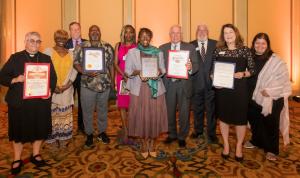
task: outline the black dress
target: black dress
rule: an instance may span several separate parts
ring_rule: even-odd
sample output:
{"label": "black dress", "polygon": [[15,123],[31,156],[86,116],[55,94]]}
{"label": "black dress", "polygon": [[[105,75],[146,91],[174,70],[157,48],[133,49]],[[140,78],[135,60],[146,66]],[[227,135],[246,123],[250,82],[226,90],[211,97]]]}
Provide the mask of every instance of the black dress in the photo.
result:
{"label": "black dress", "polygon": [[262,69],[268,60],[273,60],[268,57],[261,55],[254,55],[255,67],[255,75],[254,75],[248,79],[249,95],[248,119],[249,123],[250,122],[252,135],[250,142],[254,145],[260,148],[263,148],[265,152],[270,152],[275,154],[279,154],[279,132],[280,114],[282,109],[284,105],[284,99],[283,97],[276,99],[278,100],[273,100],[272,113],[266,116],[261,114],[262,110],[262,106],[258,105],[252,98],[253,93],[255,89],[259,73]]}
{"label": "black dress", "polygon": [[[218,118],[222,121],[228,124],[239,125],[246,125],[247,123],[248,94],[247,78],[242,78],[240,79],[234,79],[234,89],[220,88],[222,89],[216,89],[216,113]],[[235,68],[235,72],[242,72],[247,69],[251,75],[254,73],[254,63],[250,49],[246,47],[242,47],[234,50],[222,49],[219,48],[214,51],[213,60],[227,62],[235,63],[236,67]]]}
{"label": "black dress", "polygon": [[32,57],[25,51],[18,52],[12,55],[7,62],[3,67],[0,73],[0,84],[9,87],[8,91],[6,95],[5,99],[8,105],[8,126],[9,126],[8,130],[9,140],[12,141],[24,143],[28,142],[32,142],[36,140],[43,140],[47,138],[51,132],[52,128],[51,117],[51,97],[48,99],[23,99],[23,83],[17,83],[11,84],[12,79],[20,75],[24,75],[24,65],[26,62],[41,63],[50,63],[50,82],[51,94],[54,91],[56,84],[57,77],[50,57],[49,56],[39,52]]}

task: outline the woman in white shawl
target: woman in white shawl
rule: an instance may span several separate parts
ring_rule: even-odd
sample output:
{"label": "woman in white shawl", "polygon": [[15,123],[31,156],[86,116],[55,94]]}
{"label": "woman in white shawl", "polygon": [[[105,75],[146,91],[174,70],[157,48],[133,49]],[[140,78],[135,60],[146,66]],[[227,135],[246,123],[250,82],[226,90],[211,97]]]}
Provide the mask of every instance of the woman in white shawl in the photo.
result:
{"label": "woman in white shawl", "polygon": [[251,50],[254,52],[255,68],[257,74],[248,80],[250,97],[253,99],[250,101],[248,111],[248,119],[251,126],[252,136],[251,140],[245,143],[243,147],[250,148],[258,147],[264,149],[266,155],[266,159],[273,161],[277,159],[276,157],[279,153],[279,129],[283,136],[284,144],[288,144],[289,140],[288,130],[289,126],[288,105],[288,97],[291,93],[291,87],[287,65],[271,50],[270,41],[268,35],[264,33],[259,33],[253,38]]}

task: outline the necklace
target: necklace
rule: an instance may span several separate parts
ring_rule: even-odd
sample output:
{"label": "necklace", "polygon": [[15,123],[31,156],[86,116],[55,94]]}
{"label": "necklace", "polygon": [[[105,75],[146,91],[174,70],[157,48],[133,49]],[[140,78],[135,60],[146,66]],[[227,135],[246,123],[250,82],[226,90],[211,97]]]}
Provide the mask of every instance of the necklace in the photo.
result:
{"label": "necklace", "polygon": [[[30,54],[28,55],[26,51],[24,51],[26,58],[28,62],[35,62],[33,61],[32,61],[34,56],[36,55],[34,54]],[[36,63],[40,62],[39,61],[39,54],[37,51]]]}

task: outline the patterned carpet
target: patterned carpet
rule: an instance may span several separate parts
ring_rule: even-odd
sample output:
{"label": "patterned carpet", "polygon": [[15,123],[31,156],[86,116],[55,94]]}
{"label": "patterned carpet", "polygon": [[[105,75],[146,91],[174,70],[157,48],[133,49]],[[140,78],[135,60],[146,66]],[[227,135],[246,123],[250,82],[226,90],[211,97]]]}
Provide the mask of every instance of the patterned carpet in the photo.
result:
{"label": "patterned carpet", "polygon": [[[139,153],[139,145],[137,141],[125,146],[119,138],[121,125],[119,112],[115,110],[114,106],[110,106],[108,131],[107,132],[112,141],[109,145],[105,145],[97,141],[93,149],[84,149],[85,136],[81,133],[77,133],[77,128],[74,128],[74,136],[67,146],[67,149],[61,150],[58,155],[54,155],[47,145],[43,145],[42,154],[49,166],[38,168],[28,161],[31,151],[31,144],[26,144],[24,150],[23,157],[25,164],[20,175],[15,177],[22,178],[29,178],[33,177],[46,178],[98,178],[102,177],[107,178],[129,178],[133,177],[140,178],[154,177],[159,178],[180,177],[184,178],[199,177],[224,177],[228,178],[239,177],[244,177],[253,178],[257,177],[272,178],[293,178],[300,177],[300,104],[291,102],[290,112],[291,126],[291,144],[286,148],[280,148],[280,153],[279,160],[275,162],[269,161],[265,159],[263,151],[259,149],[244,149],[245,162],[239,163],[234,160],[234,153],[235,135],[232,129],[230,135],[231,151],[229,160],[223,160],[220,155],[222,150],[222,144],[207,145],[205,139],[187,139],[187,149],[179,149],[176,142],[168,146],[161,143],[167,135],[162,135],[156,143],[156,147],[159,151],[160,159],[149,158],[145,160]],[[0,178],[5,177],[13,177],[9,173],[13,153],[12,147],[7,138],[7,116],[2,106],[1,108],[0,121]],[[221,138],[219,130],[217,132],[220,142]],[[250,136],[250,132],[247,132],[247,140]],[[280,141],[282,146],[282,139]]]}

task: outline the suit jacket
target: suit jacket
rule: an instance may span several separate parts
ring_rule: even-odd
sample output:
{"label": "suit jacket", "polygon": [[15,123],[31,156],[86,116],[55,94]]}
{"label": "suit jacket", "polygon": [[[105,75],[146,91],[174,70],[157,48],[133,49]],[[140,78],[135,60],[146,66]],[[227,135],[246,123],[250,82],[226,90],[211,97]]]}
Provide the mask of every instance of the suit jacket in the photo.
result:
{"label": "suit jacket", "polygon": [[[74,48],[73,43],[73,41],[71,37],[70,39],[68,39],[65,45],[66,50],[67,49],[71,49]],[[86,39],[81,39],[82,42],[87,41]]]}
{"label": "suit jacket", "polygon": [[[192,81],[191,76],[198,72],[199,67],[198,62],[196,56],[196,52],[195,47],[191,44],[185,42],[181,42],[180,45],[180,50],[186,50],[190,51],[189,57],[192,63],[192,73],[190,74],[188,79],[180,79],[181,81],[181,85],[187,97],[191,97],[192,93]],[[162,50],[164,56],[165,66],[168,66],[169,50],[171,50],[171,43],[167,43],[160,46],[159,49]],[[166,74],[163,79],[166,90],[168,91],[168,87],[169,88],[172,81],[171,82],[171,78],[166,77]]]}
{"label": "suit jacket", "polygon": [[[125,71],[128,75],[131,75],[132,74],[134,70],[141,70],[141,63],[140,50],[136,48],[133,48],[129,50],[126,56],[126,60]],[[140,91],[140,87],[142,82],[139,76],[134,76],[131,78],[129,78],[126,84],[126,88],[128,88],[129,89],[131,94],[138,96],[139,96]],[[166,91],[161,78],[159,78],[158,81],[158,87],[157,96],[159,96],[165,93],[165,91]],[[164,63],[162,51],[159,54],[159,60],[158,65],[159,63],[159,68],[163,74],[166,72]]]}
{"label": "suit jacket", "polygon": [[192,76],[193,84],[193,91],[201,89],[200,90],[205,88],[209,90],[212,88],[212,81],[210,75],[213,68],[213,62],[212,58],[214,50],[215,50],[217,41],[210,39],[208,39],[207,48],[205,56],[205,58],[203,61],[201,54],[200,56],[201,47],[198,46],[198,44],[197,40],[192,41],[191,44],[196,48],[196,52],[197,60],[199,64],[199,72]]}

